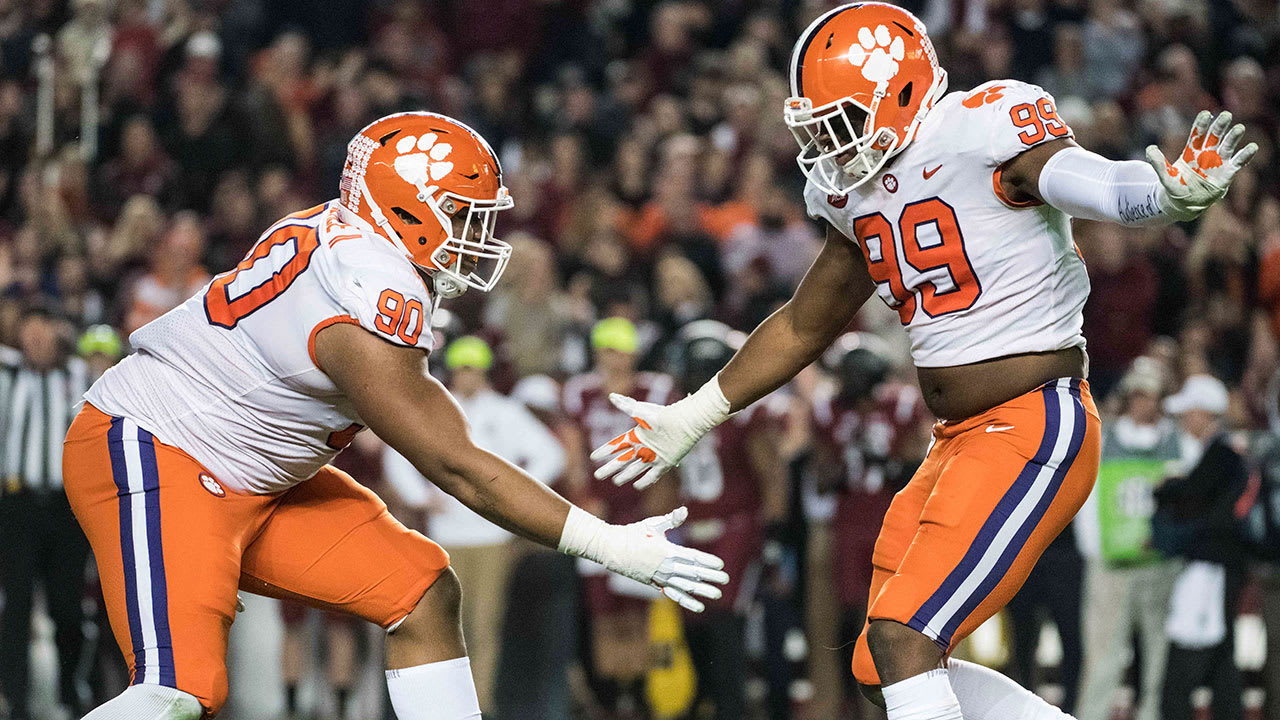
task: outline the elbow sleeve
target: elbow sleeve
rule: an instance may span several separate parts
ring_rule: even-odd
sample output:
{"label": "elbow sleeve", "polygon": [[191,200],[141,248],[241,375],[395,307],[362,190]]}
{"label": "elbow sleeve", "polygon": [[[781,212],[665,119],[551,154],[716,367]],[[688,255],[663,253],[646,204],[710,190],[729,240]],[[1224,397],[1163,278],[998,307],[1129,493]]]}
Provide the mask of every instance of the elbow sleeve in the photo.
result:
{"label": "elbow sleeve", "polygon": [[1145,226],[1166,224],[1172,221],[1162,210],[1160,196],[1165,192],[1154,169],[1142,161],[1113,161],[1079,147],[1071,147],[1055,153],[1045,164],[1041,171],[1038,185],[1041,196],[1045,202],[1070,216],[1131,226]]}

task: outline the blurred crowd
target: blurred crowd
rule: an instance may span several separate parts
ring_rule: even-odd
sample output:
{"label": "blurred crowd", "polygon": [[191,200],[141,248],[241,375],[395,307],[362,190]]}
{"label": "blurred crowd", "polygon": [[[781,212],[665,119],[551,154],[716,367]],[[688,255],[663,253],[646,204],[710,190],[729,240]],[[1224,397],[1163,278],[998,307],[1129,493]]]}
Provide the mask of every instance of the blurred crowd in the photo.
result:
{"label": "blurred crowd", "polygon": [[[0,344],[17,349],[4,357],[0,568],[6,600],[0,639],[0,715],[22,720],[114,695],[123,678],[88,576],[83,603],[63,603],[87,551],[66,533],[65,499],[35,437],[9,417],[37,394],[16,387],[75,387],[127,352],[127,336],[233,266],[276,218],[335,197],[348,139],[369,121],[394,110],[427,109],[462,119],[498,150],[516,207],[501,217],[498,231],[516,250],[498,289],[451,300],[433,322],[440,341],[432,365],[460,397],[479,438],[577,501],[619,522],[682,502],[692,509],[685,540],[726,556],[736,579],[725,599],[702,616],[675,613],[647,593],[488,528],[366,437],[339,460],[384,494],[404,520],[449,548],[469,597],[465,617],[485,711],[501,718],[877,717],[850,685],[848,659],[866,601],[871,545],[888,500],[926,453],[931,420],[920,404],[896,316],[873,302],[823,362],[701,444],[678,475],[641,494],[594,482],[587,453],[632,423],[606,401],[611,391],[663,402],[693,388],[735,342],[787,298],[820,248],[823,230],[804,215],[794,141],[781,120],[791,42],[829,3],[804,0],[0,0]],[[928,26],[955,91],[998,77],[1033,81],[1052,93],[1081,145],[1114,159],[1138,158],[1151,142],[1173,157],[1199,109],[1230,110],[1262,149],[1225,200],[1193,224],[1140,230],[1076,221],[1074,230],[1094,287],[1085,314],[1092,388],[1111,426],[1098,493],[1000,622],[963,651],[1010,672],[1084,718],[1106,719],[1112,705],[1143,718],[1184,717],[1210,687],[1215,720],[1280,713],[1280,563],[1280,491],[1280,186],[1280,11],[1273,0],[905,0]],[[318,713],[375,718],[377,700],[354,702],[366,642],[349,622],[284,608],[281,686],[267,701],[232,701],[229,718]],[[34,606],[55,620],[60,672],[53,705],[28,704],[27,641]],[[1222,628],[1194,625],[1207,602]],[[1265,671],[1236,659],[1266,653]]]}

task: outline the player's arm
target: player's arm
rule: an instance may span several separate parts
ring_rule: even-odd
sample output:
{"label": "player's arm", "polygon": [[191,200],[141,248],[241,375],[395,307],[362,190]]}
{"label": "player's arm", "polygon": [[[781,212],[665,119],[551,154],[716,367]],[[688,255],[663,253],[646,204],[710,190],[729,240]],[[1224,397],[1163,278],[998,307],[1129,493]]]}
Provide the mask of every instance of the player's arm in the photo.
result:
{"label": "player's arm", "polygon": [[1245,130],[1242,124],[1231,125],[1231,113],[1223,112],[1216,119],[1206,110],[1198,115],[1185,148],[1174,163],[1169,163],[1154,145],[1147,148],[1145,161],[1113,161],[1079,147],[1072,139],[1066,138],[1038,145],[1003,164],[1000,181],[1005,194],[1016,201],[1040,200],[1074,217],[1133,226],[1159,225],[1192,220],[1225,195],[1235,174],[1252,159],[1258,148],[1254,142],[1236,150]]}
{"label": "player's arm", "polygon": [[321,330],[316,336],[315,355],[318,365],[354,405],[366,425],[413,464],[425,476],[474,511],[505,529],[566,553],[599,562],[612,571],[661,587],[666,595],[688,609],[699,611],[704,607],[694,596],[718,598],[721,592],[711,582],[722,583],[728,580],[717,557],[670,543],[663,533],[681,523],[688,512],[681,508],[667,515],[624,526],[610,525],[575,506],[515,466],[476,446],[471,440],[463,413],[446,389],[426,372],[426,354],[420,349],[392,344],[355,325],[340,323]]}
{"label": "player's arm", "polygon": [[839,336],[875,289],[858,245],[830,226],[824,247],[789,301],[757,327],[721,372],[693,394],[667,407],[612,394],[610,398],[617,407],[637,419],[636,427],[592,452],[593,461],[611,460],[596,471],[596,478],[610,478],[618,485],[635,480],[638,488],[647,487],[682,459],[700,437],[735,412],[781,387],[812,362]]}
{"label": "player's arm", "polygon": [[827,238],[823,248],[790,300],[757,327],[715,379],[734,413],[788,383],[801,370],[816,360],[846,329],[856,313],[876,289],[868,272],[862,254],[855,242],[847,238],[833,227],[828,226]]}

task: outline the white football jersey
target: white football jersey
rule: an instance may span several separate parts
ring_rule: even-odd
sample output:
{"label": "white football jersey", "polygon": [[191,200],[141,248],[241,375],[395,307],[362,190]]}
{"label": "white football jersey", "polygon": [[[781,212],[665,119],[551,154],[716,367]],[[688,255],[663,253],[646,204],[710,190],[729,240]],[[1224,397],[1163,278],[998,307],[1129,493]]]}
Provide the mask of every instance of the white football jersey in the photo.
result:
{"label": "white football jersey", "polygon": [[1015,204],[1004,197],[999,184],[1000,165],[1031,147],[1072,134],[1057,114],[1052,98],[1038,86],[1007,80],[990,82],[966,93],[948,93],[926,116],[913,142],[877,176],[844,197],[830,196],[809,184],[804,191],[808,211],[859,243],[881,300],[896,310],[909,335],[914,364],[923,368],[961,365],[1009,355],[1084,346],[1082,310],[1090,290],[1085,265],[1073,242],[1067,214],[1037,202]]}
{"label": "white football jersey", "polygon": [[186,451],[226,486],[245,493],[273,493],[309,479],[347,445],[363,424],[349,401],[315,364],[314,344],[317,331],[336,322],[354,323],[394,344],[431,349],[430,298],[425,282],[407,258],[385,239],[352,224],[336,200],[286,217],[269,228],[237,268],[218,276],[192,298],[129,336],[135,352],[109,371],[89,389],[85,399],[107,414],[131,418],[164,442]]}

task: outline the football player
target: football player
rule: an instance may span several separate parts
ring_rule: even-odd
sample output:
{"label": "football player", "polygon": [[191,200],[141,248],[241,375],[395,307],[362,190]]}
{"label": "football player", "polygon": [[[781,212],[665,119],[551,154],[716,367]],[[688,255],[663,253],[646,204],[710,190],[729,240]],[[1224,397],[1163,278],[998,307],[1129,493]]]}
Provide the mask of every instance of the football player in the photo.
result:
{"label": "football player", "polygon": [[[837,647],[846,664],[852,659],[853,645],[865,622],[867,595],[871,583],[873,549],[879,527],[895,493],[903,487],[925,453],[931,418],[916,387],[890,378],[893,364],[882,340],[868,333],[854,332],[840,337],[823,356],[823,365],[831,372],[834,382],[819,385],[812,400],[811,421],[814,443],[811,463],[820,487],[837,493],[826,545],[814,547],[815,527],[810,528],[810,564],[820,552],[831,559],[818,566],[830,569],[823,581],[834,589],[831,599],[818,605],[828,608],[820,619],[810,610],[815,647]],[[854,682],[844,674],[850,697],[843,698],[854,708],[854,717],[866,717]],[[820,677],[840,678],[831,666],[824,666]],[[842,698],[834,697],[819,701],[838,706]],[[816,660],[834,664],[835,653]]]}
{"label": "football player", "polygon": [[[697,675],[699,695],[714,703],[716,720],[729,720],[746,717],[746,679],[745,616],[760,576],[758,564],[767,528],[785,521],[787,502],[786,468],[779,454],[779,441],[785,418],[783,399],[775,395],[770,401],[756,404],[711,431],[685,458],[680,469],[680,497],[689,511],[689,520],[680,532],[689,545],[723,558],[732,581],[724,588],[724,598],[709,604],[708,611],[686,625],[686,635]],[[746,336],[715,320],[701,320],[687,324],[677,335],[669,368],[682,390],[693,391],[712,378],[741,345]]]}
{"label": "football player", "polygon": [[328,463],[366,425],[434,482],[475,511],[513,532],[652,585],[695,612],[727,581],[719,558],[674,545],[664,537],[687,511],[613,526],[577,508],[514,466],[472,444],[459,406],[425,368],[432,341],[429,316],[438,300],[495,286],[511,249],[493,236],[498,213],[512,206],[493,149],[471,129],[443,115],[411,111],[382,118],[363,129],[349,144],[339,199],[285,217],[270,227],[237,267],[218,276],[188,301],[132,334],[133,353],[92,386],[65,442],[64,470],[67,495],[96,555],[111,624],[132,673],[131,687],[87,716],[93,720],[181,720],[215,716],[227,698],[226,644],[240,589],[359,616],[387,629],[387,682],[394,710],[401,720],[452,720],[481,717],[459,623],[460,586],[441,547],[393,519],[377,496]]}
{"label": "football player", "polygon": [[840,6],[816,18],[794,46],[784,118],[802,148],[797,158],[807,180],[804,196],[810,214],[829,224],[826,245],[790,301],[758,327],[732,361],[702,389],[665,408],[618,397],[619,406],[638,419],[638,427],[598,450],[599,476],[647,484],[675,465],[708,429],[777,388],[820,355],[873,292],[897,312],[908,333],[925,401],[938,418],[932,448],[917,474],[892,502],[875,548],[868,623],[856,645],[853,673],[868,692],[886,704],[890,720],[959,719],[1032,718],[1058,717],[1059,711],[995,672],[947,659],[956,643],[1008,602],[1048,543],[1064,528],[1089,493],[1098,467],[1099,420],[1088,388],[1081,311],[1089,290],[1087,273],[1071,239],[1070,216],[1138,226],[1189,221],[1224,196],[1233,178],[1258,150],[1254,144],[1238,147],[1245,130],[1226,113],[1197,117],[1184,150],[1170,163],[1152,146],[1143,161],[1110,161],[1077,145],[1049,95],[1036,86],[1009,80],[991,81],[970,91],[946,94],[947,80],[923,24],[901,8],[872,2]]}

